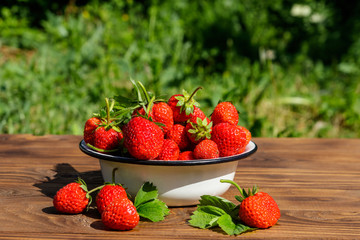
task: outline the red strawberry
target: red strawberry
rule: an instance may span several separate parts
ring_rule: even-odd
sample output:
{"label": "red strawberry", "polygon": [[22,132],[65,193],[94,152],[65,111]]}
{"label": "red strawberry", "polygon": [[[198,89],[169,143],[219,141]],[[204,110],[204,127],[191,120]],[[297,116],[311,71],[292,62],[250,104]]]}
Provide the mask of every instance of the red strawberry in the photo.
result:
{"label": "red strawberry", "polygon": [[161,126],[165,134],[173,127],[174,123],[173,116],[173,112],[169,105],[167,103],[163,102],[158,102],[160,103],[155,103],[152,108],[153,118],[154,122],[158,122],[163,124],[166,126]]}
{"label": "red strawberry", "polygon": [[173,140],[169,139],[165,139],[164,142],[162,150],[157,158],[159,160],[177,160],[179,156],[180,151],[178,145]]}
{"label": "red strawberry", "polygon": [[207,139],[206,139],[197,144],[194,150],[194,155],[195,159],[207,159],[218,158],[219,156],[219,151],[217,145],[214,141]]}
{"label": "red strawberry", "polygon": [[240,192],[240,196],[235,196],[236,199],[241,202],[239,210],[239,216],[242,221],[248,226],[258,228],[267,228],[272,226],[276,224],[281,215],[280,210],[277,204],[273,198],[267,193],[263,192],[259,192],[256,186],[248,190],[242,189],[239,185],[234,182],[230,180],[219,180],[225,183],[229,183],[235,186]]}
{"label": "red strawberry", "polygon": [[145,108],[141,107],[133,111],[132,117],[139,116],[146,116],[151,117],[154,122],[157,122],[162,124],[165,126],[160,126],[164,132],[165,135],[173,126],[174,125],[173,114],[172,110],[168,104],[164,102],[154,103],[153,105],[147,114],[146,113]]}
{"label": "red strawberry", "polygon": [[206,118],[206,116],[203,111],[199,108],[195,106],[194,105],[194,110],[192,116],[191,114],[191,118],[194,117],[198,117],[202,119]]}
{"label": "red strawberry", "polygon": [[190,95],[184,90],[183,89],[183,94],[176,94],[170,97],[168,101],[168,104],[171,108],[173,112],[173,116],[174,122],[185,122],[189,119],[190,119],[194,111],[194,107],[199,105],[198,104],[193,98],[197,91],[201,89],[201,87],[199,87]]}
{"label": "red strawberry", "polygon": [[211,116],[211,120],[213,121],[214,126],[219,123],[226,122],[231,124],[236,125],[238,124],[238,120],[239,116],[236,108],[232,103],[228,102],[221,102],[216,106]]}
{"label": "red strawberry", "polygon": [[[98,120],[93,120],[89,122],[89,127],[93,129],[93,136],[86,134],[88,138],[89,137],[93,137],[90,142],[87,142],[92,148],[98,151],[104,152],[111,151],[115,151],[119,149],[121,140],[122,140],[123,136],[121,129],[117,126],[115,121],[110,117],[110,113],[114,105],[115,101],[113,98],[110,106],[108,98],[105,98],[106,106],[106,117],[102,118]],[[92,122],[96,122],[99,121],[99,123],[91,124]],[[84,140],[85,138],[85,131],[84,133]]]}
{"label": "red strawberry", "polygon": [[240,129],[235,125],[228,123],[219,123],[213,127],[211,139],[212,140],[217,144],[220,153],[220,157],[230,156],[233,155],[238,154],[241,148],[245,147],[246,141],[246,136],[245,132]]}
{"label": "red strawberry", "polygon": [[102,126],[95,130],[94,137],[94,142],[93,146],[98,149],[101,150],[115,150],[119,148],[123,135],[121,131],[119,132],[116,130],[112,128],[107,128],[103,126]]}
{"label": "red strawberry", "polygon": [[185,130],[185,126],[184,126],[180,124],[175,124],[170,131],[167,132],[166,137],[166,138],[174,140],[175,142],[178,146],[180,150],[183,150],[187,148],[190,144],[191,143],[187,136],[187,134]]}
{"label": "red strawberry", "polygon": [[53,200],[53,204],[56,209],[60,212],[64,213],[75,214],[81,213],[88,205],[90,196],[87,196],[87,192],[88,192],[86,184],[83,180],[79,178],[78,181],[70,183],[65,186],[59,190],[57,192]]}
{"label": "red strawberry", "polygon": [[183,151],[185,152],[181,152],[179,155],[179,156],[178,160],[193,160],[195,159],[193,153],[193,151]]}
{"label": "red strawberry", "polygon": [[238,128],[245,132],[246,137],[246,141],[245,146],[251,141],[251,136],[252,138],[251,132],[246,128],[242,126],[237,126]]}
{"label": "red strawberry", "polygon": [[242,126],[237,126],[240,130],[241,128],[241,131],[245,132],[246,136],[246,139],[245,146],[239,150],[237,154],[239,154],[245,151],[245,149],[248,144],[251,140],[251,132],[246,128]]}
{"label": "red strawberry", "polygon": [[202,120],[201,118],[193,116],[187,124],[185,130],[190,141],[196,144],[205,139],[209,139],[211,138],[212,126],[212,122],[206,117]]}
{"label": "red strawberry", "polygon": [[101,214],[108,205],[116,199],[127,198],[127,194],[125,190],[121,185],[115,184],[105,184],[107,185],[103,186],[99,192],[96,197],[96,202],[97,208],[100,214]]}
{"label": "red strawberry", "polygon": [[142,159],[147,160],[155,159],[161,152],[164,141],[164,134],[160,127],[155,124],[149,120],[142,117],[133,117],[124,128],[124,145],[132,156],[138,159]]}
{"label": "red strawberry", "polygon": [[90,143],[88,144],[94,145],[94,133],[96,128],[100,125],[101,121],[100,119],[96,117],[91,117],[93,118],[88,119],[85,124],[84,129],[84,139],[85,143]]}
{"label": "red strawberry", "polygon": [[251,227],[262,228],[267,228],[272,226],[276,224],[281,215],[280,211],[277,204],[274,200],[269,194],[262,192],[258,192],[251,196],[245,198],[240,205],[239,216],[243,222],[247,225]]}
{"label": "red strawberry", "polygon": [[138,225],[140,218],[135,206],[133,204],[128,198],[122,198],[114,201],[107,206],[102,213],[101,217],[103,224],[107,227],[111,229],[120,230],[130,230],[134,228]]}

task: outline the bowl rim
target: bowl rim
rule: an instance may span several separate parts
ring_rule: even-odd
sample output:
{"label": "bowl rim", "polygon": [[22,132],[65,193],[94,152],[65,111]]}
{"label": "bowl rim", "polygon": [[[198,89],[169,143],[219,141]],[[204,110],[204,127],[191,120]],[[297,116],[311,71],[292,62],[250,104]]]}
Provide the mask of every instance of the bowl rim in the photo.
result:
{"label": "bowl rim", "polygon": [[129,157],[120,156],[115,153],[104,153],[98,152],[91,148],[87,146],[84,140],[80,140],[79,147],[82,152],[90,156],[100,159],[115,162],[134,164],[143,165],[168,166],[182,166],[201,165],[216,164],[234,161],[246,158],[256,152],[258,148],[256,144],[251,140],[243,153],[235,155],[225,157],[221,157],[214,159],[208,159],[186,160],[175,160],[171,161],[167,160],[141,160]]}

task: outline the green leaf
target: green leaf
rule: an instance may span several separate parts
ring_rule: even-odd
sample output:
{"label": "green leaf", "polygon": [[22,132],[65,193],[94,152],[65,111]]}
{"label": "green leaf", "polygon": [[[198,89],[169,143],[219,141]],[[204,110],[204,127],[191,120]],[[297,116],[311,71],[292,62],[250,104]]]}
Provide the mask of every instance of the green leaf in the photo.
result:
{"label": "green leaf", "polygon": [[243,233],[247,231],[255,230],[255,228],[251,228],[247,226],[240,223],[234,223],[233,220],[230,215],[226,214],[227,215],[222,215],[217,221],[218,224],[221,229],[229,235],[237,235]]}
{"label": "green leaf", "polygon": [[169,214],[169,210],[164,202],[163,202],[158,199],[154,199],[154,200],[145,203],[138,206],[137,209],[138,214],[142,217],[148,219],[153,222],[156,222],[164,220],[165,216]]}
{"label": "green leaf", "polygon": [[198,227],[204,229],[213,227],[217,225],[217,221],[219,217],[227,213],[221,209],[217,207],[211,206],[198,206],[197,210],[193,212],[193,214],[189,220],[189,224],[194,227]]}
{"label": "green leaf", "polygon": [[157,199],[158,195],[158,192],[156,186],[155,186],[151,183],[147,182],[145,183],[144,183],[138,192],[135,198],[134,204],[137,208],[140,205],[150,201],[153,200]]}
{"label": "green leaf", "polygon": [[212,206],[217,207],[221,209],[228,214],[233,218],[237,218],[238,216],[238,210],[239,206],[234,204],[234,203],[224,198],[216,196],[207,195],[203,195],[199,201],[200,203],[199,207],[200,206]]}
{"label": "green leaf", "polygon": [[168,208],[165,203],[158,199],[158,191],[156,187],[151,183],[147,182],[142,185],[142,186],[139,190],[135,198],[134,203],[135,206],[139,215],[142,217],[154,222],[162,221],[163,220],[165,216],[169,214],[169,212]]}

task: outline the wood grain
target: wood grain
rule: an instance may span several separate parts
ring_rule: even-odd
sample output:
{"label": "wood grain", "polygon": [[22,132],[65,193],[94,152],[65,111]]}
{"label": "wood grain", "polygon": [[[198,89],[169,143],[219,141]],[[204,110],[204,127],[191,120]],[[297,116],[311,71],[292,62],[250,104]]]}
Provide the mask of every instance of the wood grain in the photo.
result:
{"label": "wood grain", "polygon": [[[246,159],[240,161],[235,179],[242,187],[250,187],[256,184],[264,191],[268,192],[278,203],[282,215],[278,223],[270,229],[260,230],[235,237],[227,236],[218,231],[202,230],[190,227],[187,222],[195,207],[179,208],[171,208],[171,214],[161,223],[141,222],[134,230],[125,232],[110,231],[105,229],[96,210],[91,208],[86,214],[72,215],[57,214],[52,205],[52,198],[58,189],[80,176],[92,187],[101,184],[102,180],[98,160],[83,154],[78,147],[81,136],[62,136],[0,135],[0,239],[127,239],[131,238],[150,239],[230,239],[234,238],[253,239],[360,239],[360,139],[301,139],[297,138],[277,139],[257,138],[253,140],[258,146],[258,152]],[[224,197],[234,201],[233,196],[237,193],[235,188],[231,187]]]}

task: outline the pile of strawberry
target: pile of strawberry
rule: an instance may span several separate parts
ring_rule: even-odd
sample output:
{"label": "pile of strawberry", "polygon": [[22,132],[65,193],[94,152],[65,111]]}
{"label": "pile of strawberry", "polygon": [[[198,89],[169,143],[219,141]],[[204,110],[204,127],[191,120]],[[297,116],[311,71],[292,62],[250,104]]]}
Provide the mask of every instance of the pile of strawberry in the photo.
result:
{"label": "pile of strawberry", "polygon": [[169,212],[166,204],[158,199],[158,193],[156,187],[147,181],[140,189],[133,202],[129,199],[126,191],[122,185],[114,183],[106,183],[89,191],[85,182],[85,181],[79,178],[78,180],[68,184],[57,191],[57,192],[53,199],[53,205],[58,212],[69,214],[79,214],[90,207],[92,200],[91,193],[96,193],[96,210],[100,213],[102,222],[107,228],[117,230],[131,230],[137,226],[141,217],[154,222],[162,221]]}
{"label": "pile of strawberry", "polygon": [[230,156],[242,153],[251,139],[251,132],[244,127],[238,125],[239,115],[235,106],[230,102],[220,102],[214,109],[210,118],[205,115],[194,98],[196,92],[202,88],[198,88],[190,95],[184,89],[182,94],[174,94],[168,100],[158,99],[150,95],[141,83],[133,81],[136,99],[130,99],[120,96],[115,97],[110,101],[106,98],[106,107],[102,111],[86,121],[84,129],[84,140],[89,147],[101,152],[124,152],[134,158],[145,160],[182,160],[209,159]]}

